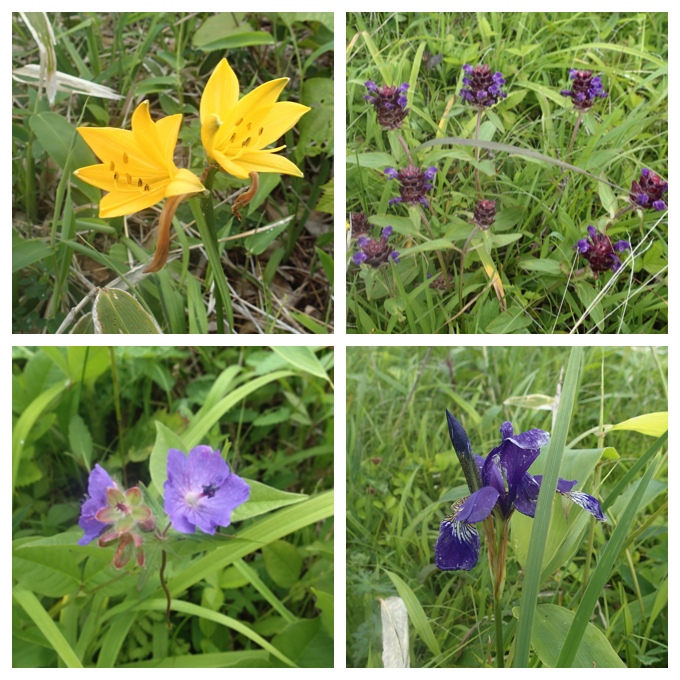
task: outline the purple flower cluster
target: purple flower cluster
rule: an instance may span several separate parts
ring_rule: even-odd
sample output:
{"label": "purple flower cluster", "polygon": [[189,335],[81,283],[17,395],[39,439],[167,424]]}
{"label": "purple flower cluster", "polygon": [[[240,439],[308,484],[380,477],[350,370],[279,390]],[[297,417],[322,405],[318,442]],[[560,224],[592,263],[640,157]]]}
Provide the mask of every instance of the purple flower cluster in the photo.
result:
{"label": "purple flower cluster", "polygon": [[667,209],[667,204],[662,200],[663,196],[668,190],[668,183],[662,180],[659,175],[648,169],[643,169],[639,181],[632,181],[631,191],[629,196],[632,203],[639,207],[661,211]]}
{"label": "purple flower cluster", "polygon": [[369,92],[363,98],[373,105],[376,111],[379,124],[384,128],[390,130],[399,129],[403,121],[410,110],[406,108],[407,102],[406,93],[409,87],[408,83],[403,83],[398,86],[378,86],[374,81],[367,81],[365,85]]}
{"label": "purple flower cluster", "polygon": [[614,252],[615,250],[619,252],[630,249],[631,245],[628,241],[620,240],[616,244],[612,244],[611,239],[605,234],[599,232],[591,224],[587,229],[589,237],[579,240],[574,247],[588,261],[596,279],[599,274],[608,270],[617,271],[622,265],[620,258]]}
{"label": "purple flower cluster", "polygon": [[419,203],[429,208],[429,204],[425,196],[426,192],[434,187],[431,183],[437,171],[437,167],[430,167],[425,170],[421,170],[410,163],[408,167],[399,171],[393,168],[388,168],[383,172],[391,179],[398,180],[399,186],[400,196],[389,200],[390,206],[400,203],[417,204]]}
{"label": "purple flower cluster", "polygon": [[[474,460],[474,468],[466,477],[472,495],[457,501],[452,505],[451,514],[442,521],[435,549],[435,564],[441,570],[470,570],[478,563],[480,540],[475,524],[483,521],[496,509],[504,521],[508,520],[515,510],[529,517],[534,517],[542,479],[541,475],[533,476],[527,472],[540,453],[540,449],[549,442],[549,433],[536,429],[515,435],[511,422],[505,422],[500,428],[502,439],[501,444],[484,457],[472,454],[472,448],[466,433],[461,424],[447,411],[446,413],[451,441],[459,458]],[[577,480],[569,481],[558,478],[556,492],[569,499],[590,513],[600,521],[606,521],[598,500],[586,493],[573,490]],[[468,478],[473,476],[476,480],[473,486]]]}
{"label": "purple flower cluster", "polygon": [[370,225],[367,216],[363,213],[350,213],[350,218],[351,236],[354,238],[358,238],[370,234]]}
{"label": "purple flower cluster", "polygon": [[474,212],[474,218],[473,220],[481,229],[486,230],[494,223],[496,212],[496,201],[483,199],[477,202]]}
{"label": "purple flower cluster", "polygon": [[359,252],[355,253],[352,259],[355,265],[365,264],[373,268],[377,268],[391,260],[398,264],[399,260],[399,251],[393,250],[388,240],[393,231],[391,226],[387,226],[382,230],[380,239],[367,238],[362,236],[358,238]]}
{"label": "purple flower cluster", "polygon": [[460,93],[461,97],[470,103],[480,108],[486,108],[494,105],[498,100],[506,97],[508,95],[500,89],[506,81],[500,72],[492,73],[488,65],[479,65],[475,67],[466,64],[462,67],[466,75],[463,79],[464,86]]}
{"label": "purple flower cluster", "polygon": [[569,75],[570,79],[573,81],[572,90],[561,90],[561,95],[569,97],[573,100],[574,106],[577,110],[586,111],[590,109],[593,105],[595,98],[605,98],[607,94],[603,87],[600,76],[593,76],[591,71],[587,70],[583,71],[572,69]]}

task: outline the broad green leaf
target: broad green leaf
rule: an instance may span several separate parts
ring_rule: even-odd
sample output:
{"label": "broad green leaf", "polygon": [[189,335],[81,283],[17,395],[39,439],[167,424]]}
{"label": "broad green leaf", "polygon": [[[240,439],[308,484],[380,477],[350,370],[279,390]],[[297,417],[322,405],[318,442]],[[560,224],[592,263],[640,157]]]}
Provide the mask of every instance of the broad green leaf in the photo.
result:
{"label": "broad green leaf", "polygon": [[72,415],[69,425],[69,442],[71,451],[84,465],[89,472],[91,468],[92,450],[93,446],[91,434],[84,420],[78,413]]}
{"label": "broad green leaf", "polygon": [[197,654],[190,654],[178,656],[168,656],[161,658],[153,658],[148,660],[120,665],[119,668],[180,668],[197,669],[241,667],[246,668],[270,667],[269,654],[264,650],[249,650],[243,651]]}
{"label": "broad green leaf", "polygon": [[347,154],[347,165],[358,165],[363,168],[381,169],[394,166],[395,162],[390,154],[379,152],[368,152],[354,155]]}
{"label": "broad green leaf", "polygon": [[551,259],[542,259],[530,258],[528,259],[520,260],[517,265],[526,271],[536,272],[550,276],[555,276],[559,277],[563,276],[560,263]]}
{"label": "broad green leaf", "polygon": [[149,461],[149,468],[152,482],[154,487],[162,498],[164,495],[164,483],[167,478],[167,462],[168,452],[170,448],[181,450],[186,454],[190,450],[184,443],[183,439],[156,419],[155,423],[156,429],[156,437]]}
{"label": "broad green leaf", "polygon": [[14,578],[24,587],[36,593],[51,597],[58,598],[78,590],[80,583],[80,575],[77,559],[71,551],[65,551],[57,548],[39,547],[24,547],[20,546],[13,549],[12,568]]}
{"label": "broad green leaf", "polygon": [[319,155],[323,153],[332,157],[333,152],[334,96],[334,81],[329,78],[309,78],[304,81],[300,99],[301,103],[312,108],[300,120],[298,124],[300,135],[296,149],[296,160],[298,164],[306,157]]}
{"label": "broad green leaf", "polygon": [[313,588],[311,588],[311,592],[316,596],[316,606],[321,612],[321,619],[324,627],[328,634],[332,637],[334,636],[334,594]]}
{"label": "broad green leaf", "polygon": [[265,252],[271,244],[288,226],[289,221],[279,221],[278,225],[266,230],[261,230],[245,239],[245,247],[248,252],[253,255],[259,255]]}
{"label": "broad green leaf", "polygon": [[12,271],[13,273],[25,268],[52,255],[53,253],[52,249],[47,242],[40,239],[25,239],[15,236],[12,240]]}
{"label": "broad green leaf", "polygon": [[326,634],[319,617],[289,624],[284,630],[273,638],[272,644],[285,653],[301,668],[333,668],[333,640]]}
{"label": "broad green leaf", "polygon": [[282,491],[254,480],[244,479],[249,485],[251,490],[249,500],[244,504],[235,509],[232,516],[232,521],[236,522],[261,515],[286,506],[301,502],[308,499],[308,495]]}
{"label": "broad green leaf", "polygon": [[111,289],[103,288],[98,291],[92,310],[94,326],[97,334],[162,334],[161,330],[157,323],[134,297],[125,291],[118,289]]}
{"label": "broad green leaf", "polygon": [[609,430],[632,430],[646,435],[658,437],[668,430],[668,412],[658,412],[635,417],[614,425],[609,428]]}
{"label": "broad green leaf", "polygon": [[278,540],[264,547],[262,551],[265,566],[268,574],[275,584],[282,588],[289,589],[296,583],[300,575],[302,567],[302,556],[297,547],[286,541]]}
{"label": "broad green leaf", "polygon": [[318,22],[324,25],[331,33],[334,29],[334,16],[332,12],[278,12],[279,18],[290,28],[294,22]]}
{"label": "broad green leaf", "polygon": [[423,609],[417,597],[410,587],[397,575],[387,570],[385,570],[403,601],[409,614],[409,618],[420,638],[421,638],[433,655],[438,656],[441,654],[441,649],[432,629],[430,622]]}
{"label": "broad green leaf", "polygon": [[[541,604],[536,609],[536,618],[531,640],[532,646],[545,666],[552,668],[556,667],[559,653],[564,643],[566,633],[574,618],[574,612],[560,606],[549,604]],[[589,622],[582,640],[578,648],[572,667],[589,668],[622,668],[626,667],[614,650],[602,631],[593,624]],[[519,610],[516,606],[512,611],[518,618]]]}
{"label": "broad green leaf", "polygon": [[311,347],[302,347],[272,346],[271,349],[285,360],[290,365],[301,370],[321,378],[330,382],[328,375]]}

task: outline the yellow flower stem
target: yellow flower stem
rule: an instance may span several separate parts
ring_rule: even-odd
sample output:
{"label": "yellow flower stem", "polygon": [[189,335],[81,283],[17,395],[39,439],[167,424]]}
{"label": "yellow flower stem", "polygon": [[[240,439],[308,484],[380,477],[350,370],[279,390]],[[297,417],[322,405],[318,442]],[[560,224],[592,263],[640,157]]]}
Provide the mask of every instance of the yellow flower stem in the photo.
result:
{"label": "yellow flower stem", "polygon": [[[234,328],[233,313],[230,295],[219,252],[212,200],[210,195],[199,200],[195,197],[188,200],[208,257],[210,268],[215,284],[216,311],[217,333],[225,333],[223,310],[226,317],[226,321],[230,331]],[[218,167],[211,167],[203,183],[206,189],[212,191],[213,177]]]}

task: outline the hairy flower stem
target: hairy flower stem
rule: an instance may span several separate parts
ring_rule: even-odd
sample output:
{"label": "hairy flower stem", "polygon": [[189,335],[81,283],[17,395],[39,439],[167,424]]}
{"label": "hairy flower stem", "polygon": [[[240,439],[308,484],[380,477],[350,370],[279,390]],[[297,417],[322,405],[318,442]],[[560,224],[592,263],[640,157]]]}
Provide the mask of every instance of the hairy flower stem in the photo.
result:
{"label": "hairy flower stem", "polygon": [[[446,267],[443,256],[440,250],[438,249],[434,251],[437,258],[447,287],[447,291],[451,292],[451,278],[446,271]],[[427,229],[431,240],[435,240],[434,233],[422,207],[420,207],[421,218]]]}
{"label": "hairy flower stem", "polygon": [[[479,170],[478,163],[479,165],[480,147],[476,145],[475,150],[476,165],[475,168],[475,176],[476,188],[478,196],[478,200],[482,198],[481,186],[480,181]],[[478,141],[480,132],[482,114],[484,110],[478,109],[476,125],[475,136],[475,140]]]}
{"label": "hairy flower stem", "polygon": [[401,133],[399,131],[398,135],[398,139],[408,158],[411,165],[414,165],[412,157],[408,146]]}
{"label": "hairy flower stem", "polygon": [[579,111],[576,123],[575,123],[570,142],[566,156],[567,158],[570,156],[574,146],[576,137],[578,133],[582,120],[583,112]]}
{"label": "hairy flower stem", "polygon": [[166,552],[163,549],[162,552],[160,574],[160,579],[161,585],[165,593],[167,602],[166,611],[166,623],[168,630],[172,630],[172,624],[170,619],[171,597],[170,593],[167,587],[164,576],[165,569],[167,556]]}

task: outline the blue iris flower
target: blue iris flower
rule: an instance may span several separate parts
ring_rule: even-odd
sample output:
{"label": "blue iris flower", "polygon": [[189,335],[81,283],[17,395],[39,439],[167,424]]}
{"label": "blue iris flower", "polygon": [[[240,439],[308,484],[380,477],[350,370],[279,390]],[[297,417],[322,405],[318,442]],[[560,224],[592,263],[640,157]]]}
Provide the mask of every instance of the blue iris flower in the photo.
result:
{"label": "blue iris flower", "polygon": [[[440,524],[440,531],[435,548],[435,565],[443,570],[470,570],[478,563],[480,540],[475,524],[484,521],[496,508],[503,521],[507,521],[515,510],[533,518],[542,481],[542,475],[533,476],[527,472],[549,440],[548,432],[536,429],[515,435],[511,422],[505,422],[500,428],[502,439],[500,446],[496,447],[485,457],[475,455],[474,460],[481,479],[480,489],[472,480],[472,475],[465,473],[472,495],[457,501],[452,505],[451,512]],[[568,481],[559,477],[556,492],[566,497],[602,521],[606,520],[598,500],[585,493],[572,490],[578,480]],[[455,449],[465,468],[465,459],[471,460],[472,449],[465,430],[452,414],[446,411],[450,437]]]}

